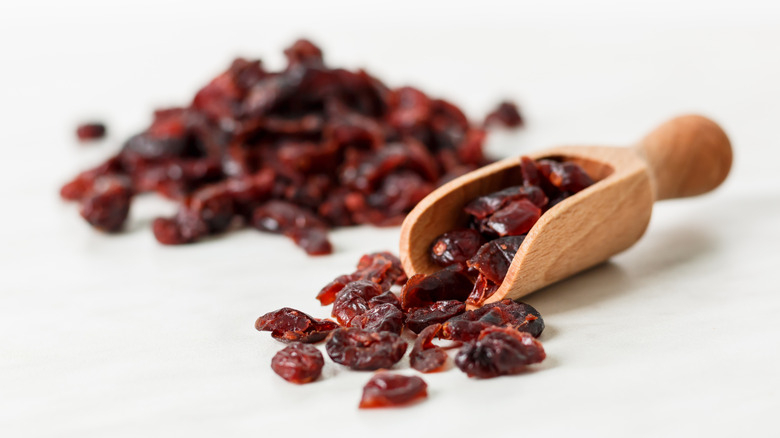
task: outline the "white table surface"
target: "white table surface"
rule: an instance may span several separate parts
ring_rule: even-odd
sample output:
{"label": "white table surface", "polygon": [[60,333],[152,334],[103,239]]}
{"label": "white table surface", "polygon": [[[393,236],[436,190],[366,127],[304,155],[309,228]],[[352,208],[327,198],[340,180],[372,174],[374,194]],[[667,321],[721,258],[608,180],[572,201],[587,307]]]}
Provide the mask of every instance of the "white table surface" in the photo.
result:
{"label": "white table surface", "polygon": [[[8,2],[0,7],[0,139],[4,153],[0,163],[0,437],[275,436],[415,436],[423,432],[440,436],[779,436],[780,380],[780,249],[780,18],[776,2],[496,2],[476,4],[398,2],[382,7],[361,2],[264,5],[259,2],[141,2]],[[116,150],[123,139],[147,124],[153,107],[183,103],[236,54],[263,58],[272,68],[281,65],[283,47],[304,34],[321,44],[331,66],[366,67],[392,86],[411,84],[460,104],[478,118],[504,95],[520,102],[529,126],[516,134],[494,136],[489,149],[499,158],[559,144],[629,144],[666,118],[684,112],[701,112],[719,121],[732,138],[735,154],[733,172],[723,187],[704,197],[658,203],[647,233],[637,245],[603,265],[527,297],[541,311],[548,326],[542,337],[549,358],[529,374],[488,380],[469,379],[457,369],[428,376],[430,399],[411,408],[364,412],[356,408],[367,375],[327,363],[322,380],[301,387],[285,383],[269,369],[270,358],[282,346],[252,327],[256,316],[286,305],[326,317],[313,295],[332,277],[350,271],[362,253],[386,249],[397,251],[398,229],[354,228],[334,231],[335,255],[310,259],[284,238],[247,230],[189,247],[162,247],[153,240],[149,221],[175,208],[150,195],[134,204],[127,232],[115,237],[96,233],[79,218],[75,206],[59,200],[58,186],[80,170]],[[111,136],[98,146],[79,146],[72,135],[76,122],[92,117],[108,121]],[[405,359],[398,372],[412,373]]]}

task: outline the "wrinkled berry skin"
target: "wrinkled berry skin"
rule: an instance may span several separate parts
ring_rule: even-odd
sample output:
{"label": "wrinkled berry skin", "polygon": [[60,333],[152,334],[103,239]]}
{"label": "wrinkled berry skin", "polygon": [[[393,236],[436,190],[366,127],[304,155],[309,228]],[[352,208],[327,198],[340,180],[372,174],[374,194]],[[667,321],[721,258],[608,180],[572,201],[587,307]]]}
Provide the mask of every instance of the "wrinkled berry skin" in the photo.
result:
{"label": "wrinkled berry skin", "polygon": [[455,365],[470,377],[489,378],[520,373],[524,371],[527,365],[540,362],[546,357],[543,347],[533,336],[528,333],[518,331],[512,328],[491,327],[482,331],[477,341],[464,345],[455,357]]}
{"label": "wrinkled berry skin", "polygon": [[446,301],[438,301],[430,304],[430,305],[412,309],[407,313],[406,326],[415,333],[419,333],[428,326],[434,324],[442,323],[464,312],[466,308],[466,304],[456,300],[450,300]]}
{"label": "wrinkled berry skin", "polygon": [[316,298],[324,305],[332,304],[335,300],[337,295],[345,286],[351,282],[361,280],[365,280],[379,285],[381,289],[386,291],[394,284],[402,284],[406,281],[406,277],[398,257],[388,252],[379,252],[363,255],[358,263],[356,271],[350,274],[341,275],[322,288]]}
{"label": "wrinkled berry skin", "polygon": [[271,366],[274,372],[284,379],[292,383],[301,384],[312,382],[320,376],[324,363],[324,358],[318,349],[311,345],[298,342],[294,342],[278,352],[272,359]]}
{"label": "wrinkled berry skin", "polygon": [[386,331],[400,334],[404,326],[404,315],[397,307],[390,303],[385,303],[374,307],[362,314],[357,316],[350,321],[350,326],[362,329],[367,331],[380,332]]}
{"label": "wrinkled berry skin", "polygon": [[499,326],[512,327],[520,331],[526,332],[535,337],[539,337],[543,331],[545,326],[541,315],[535,308],[528,304],[505,299],[498,302],[490,303],[476,309],[467,311],[450,319],[444,323],[441,334],[444,338],[457,341],[468,342],[475,340],[484,329],[493,326]]}
{"label": "wrinkled berry skin", "polygon": [[438,237],[431,245],[431,259],[443,268],[454,264],[464,264],[475,254],[485,241],[484,237],[476,230],[470,229],[460,229],[447,232]]}
{"label": "wrinkled berry skin", "polygon": [[331,313],[342,326],[349,326],[353,318],[366,312],[370,309],[368,301],[382,293],[380,286],[370,281],[364,280],[358,280],[346,284],[344,288],[337,293]]}
{"label": "wrinkled berry skin", "polygon": [[441,329],[441,324],[435,324],[429,326],[422,330],[418,336],[410,353],[410,366],[420,372],[427,373],[438,371],[442,369],[446,363],[448,356],[442,348],[437,346],[432,343],[432,339],[437,336]]}
{"label": "wrinkled berry skin", "polygon": [[418,274],[409,279],[407,283],[402,290],[401,297],[402,308],[406,311],[412,308],[423,307],[427,306],[437,301],[453,300],[460,301],[465,301],[469,295],[473,287],[472,283],[467,276],[453,270],[445,269],[429,275]]}
{"label": "wrinkled berry skin", "polygon": [[363,409],[368,408],[376,408],[402,406],[427,397],[427,385],[419,376],[409,376],[394,374],[387,372],[380,372],[373,376],[364,387],[362,396],[359,408]]}
{"label": "wrinkled berry skin", "polygon": [[283,342],[295,342],[314,343],[323,340],[332,331],[339,327],[335,322],[325,319],[316,319],[298,310],[286,307],[260,316],[255,323],[255,328],[259,331],[270,331],[273,338]]}
{"label": "wrinkled berry skin", "polygon": [[80,209],[81,216],[94,227],[105,232],[116,232],[121,230],[128,216],[132,197],[132,190],[125,179],[117,177],[106,176],[96,180],[92,190],[82,201]]}
{"label": "wrinkled berry skin", "polygon": [[356,328],[343,328],[334,331],[329,337],[326,343],[326,351],[331,359],[335,362],[355,370],[366,371],[390,368],[402,358],[408,346],[397,334],[389,332],[371,332]]}

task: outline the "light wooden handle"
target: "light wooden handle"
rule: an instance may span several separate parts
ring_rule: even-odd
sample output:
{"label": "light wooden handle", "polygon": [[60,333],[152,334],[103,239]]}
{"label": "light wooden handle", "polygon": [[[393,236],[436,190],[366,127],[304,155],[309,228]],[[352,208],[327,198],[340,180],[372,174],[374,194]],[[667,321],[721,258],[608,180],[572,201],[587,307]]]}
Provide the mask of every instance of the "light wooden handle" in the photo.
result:
{"label": "light wooden handle", "polygon": [[637,150],[648,163],[653,181],[655,199],[659,200],[699,195],[714,189],[724,181],[728,174],[732,163],[732,151],[729,139],[723,130],[712,120],[698,115],[687,115],[675,118],[665,123],[650,133],[639,143]]}

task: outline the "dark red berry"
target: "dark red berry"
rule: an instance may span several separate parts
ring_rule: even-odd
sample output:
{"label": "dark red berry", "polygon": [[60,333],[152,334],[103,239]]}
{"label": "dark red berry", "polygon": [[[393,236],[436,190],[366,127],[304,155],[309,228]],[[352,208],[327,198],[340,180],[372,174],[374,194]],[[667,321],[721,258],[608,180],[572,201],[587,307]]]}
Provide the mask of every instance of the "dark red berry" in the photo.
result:
{"label": "dark red berry", "polygon": [[82,141],[93,140],[99,139],[105,136],[106,132],[106,128],[105,125],[99,122],[83,123],[77,127],[76,132],[77,138]]}
{"label": "dark red berry", "polygon": [[394,374],[386,372],[380,372],[373,376],[364,387],[362,396],[359,407],[362,408],[376,408],[402,406],[427,397],[427,384],[419,377]]}
{"label": "dark red berry", "polygon": [[317,379],[320,375],[324,364],[324,360],[322,355],[318,349],[311,345],[298,342],[294,342],[278,352],[272,359],[271,366],[275,373],[287,381],[298,384],[308,383]]}

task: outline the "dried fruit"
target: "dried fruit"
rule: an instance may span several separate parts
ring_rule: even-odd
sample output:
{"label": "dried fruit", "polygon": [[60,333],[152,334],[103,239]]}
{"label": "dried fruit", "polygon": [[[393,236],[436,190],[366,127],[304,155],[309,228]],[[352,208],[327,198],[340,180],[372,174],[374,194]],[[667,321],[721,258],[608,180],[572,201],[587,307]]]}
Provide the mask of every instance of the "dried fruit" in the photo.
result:
{"label": "dried fruit", "polygon": [[389,252],[379,252],[362,256],[358,263],[356,271],[351,274],[341,275],[327,285],[318,293],[317,298],[324,305],[332,304],[336,298],[336,294],[352,281],[365,280],[378,284],[384,290],[388,290],[392,284],[403,284],[406,280],[406,276],[404,272],[399,259]]}
{"label": "dried fruit", "polygon": [[446,362],[448,356],[442,348],[432,343],[433,338],[437,336],[442,327],[441,324],[435,324],[427,327],[420,332],[410,353],[410,366],[415,369],[421,372],[426,373],[434,372],[442,369]]}
{"label": "dried fruit", "polygon": [[404,315],[397,307],[392,304],[387,303],[378,305],[363,313],[353,318],[350,322],[350,326],[362,329],[367,331],[380,332],[391,332],[400,334],[404,326]]}
{"label": "dried fruit", "polygon": [[76,135],[78,139],[82,141],[99,139],[105,136],[106,130],[105,125],[99,122],[92,122],[79,125],[76,130]]}
{"label": "dried fruit", "polygon": [[342,326],[349,326],[352,319],[356,316],[363,314],[369,310],[368,300],[382,294],[382,289],[375,283],[365,280],[359,280],[348,283],[336,296],[331,313]]}
{"label": "dried fruit", "polygon": [[[81,199],[101,176],[121,176],[130,180],[133,193],[156,192],[182,203],[178,214],[154,222],[155,237],[163,244],[186,244],[245,225],[284,234],[313,256],[332,252],[326,229],[357,224],[398,225],[409,210],[436,187],[454,176],[487,163],[482,150],[486,133],[481,127],[473,126],[456,106],[410,87],[390,89],[366,72],[327,68],[321,50],[309,41],[300,40],[284,51],[288,65],[280,71],[267,71],[261,62],[238,58],[224,71],[198,91],[188,106],[155,111],[150,126],[127,140],[118,154],[94,171],[84,172],[63,187],[61,194],[67,200]],[[489,118],[506,125],[518,122],[510,105],[504,104]],[[98,127],[84,127],[77,132],[81,138],[96,136]],[[203,207],[196,202],[206,196],[210,205]]]}
{"label": "dried fruit", "polygon": [[519,127],[523,125],[523,120],[517,107],[514,103],[506,101],[500,103],[497,108],[486,116],[484,124],[486,126],[496,125],[511,128]]}
{"label": "dried fruit", "polygon": [[271,366],[274,372],[287,381],[298,384],[304,384],[315,380],[320,376],[324,363],[324,358],[318,349],[311,345],[298,342],[294,342],[278,352],[272,359]]}
{"label": "dried fruit", "polygon": [[296,341],[308,343],[314,343],[323,340],[332,331],[339,327],[335,322],[325,319],[316,319],[300,311],[286,307],[266,314],[258,318],[255,324],[255,328],[260,331],[271,331],[271,335],[276,339],[285,342],[292,342]]}
{"label": "dried fruit", "polygon": [[402,309],[407,310],[412,308],[425,307],[437,301],[453,300],[465,301],[472,289],[472,284],[468,277],[453,270],[445,269],[429,275],[418,274],[409,279],[402,291],[401,296]]}
{"label": "dried fruit", "polygon": [[489,378],[519,373],[524,371],[527,365],[540,362],[546,357],[543,347],[530,333],[521,332],[513,328],[490,327],[483,330],[476,341],[464,345],[455,357],[455,364],[470,377]]}
{"label": "dried fruit", "polygon": [[533,307],[525,303],[520,303],[507,299],[487,304],[479,308],[467,311],[448,320],[443,325],[441,333],[444,338],[457,341],[467,342],[475,340],[483,329],[493,326],[508,326],[530,334],[535,337],[539,337],[544,329],[544,322],[539,312]]}
{"label": "dried fruit", "polygon": [[105,176],[96,179],[92,188],[83,196],[80,208],[80,213],[83,218],[94,227],[105,232],[115,232],[121,229],[129,213],[130,204],[133,194],[126,179],[118,177]]}
{"label": "dried fruit", "polygon": [[477,270],[488,280],[496,284],[501,284],[516,253],[524,240],[525,236],[509,236],[496,239],[488,242],[481,247],[475,255],[467,262],[468,266]]}
{"label": "dried fruit", "polygon": [[375,370],[383,368],[390,368],[402,358],[408,346],[397,334],[389,332],[371,332],[357,328],[344,328],[333,331],[326,343],[326,351],[333,361],[346,366],[354,370]]}
{"label": "dried fruit", "polygon": [[458,229],[443,234],[436,239],[431,246],[431,257],[439,266],[446,267],[455,264],[465,264],[477,251],[485,241],[484,237],[477,230],[469,229]]}
{"label": "dried fruit", "polygon": [[391,407],[405,405],[410,403],[427,397],[427,385],[420,377],[414,376],[407,376],[385,372],[381,372],[374,375],[364,387],[361,401],[359,407],[362,408],[370,408]]}
{"label": "dried fruit", "polygon": [[433,324],[442,323],[457,315],[461,314],[466,310],[466,306],[464,302],[455,300],[450,300],[446,301],[437,301],[425,306],[412,309],[408,311],[406,319],[406,326],[415,333],[419,333],[427,327]]}

